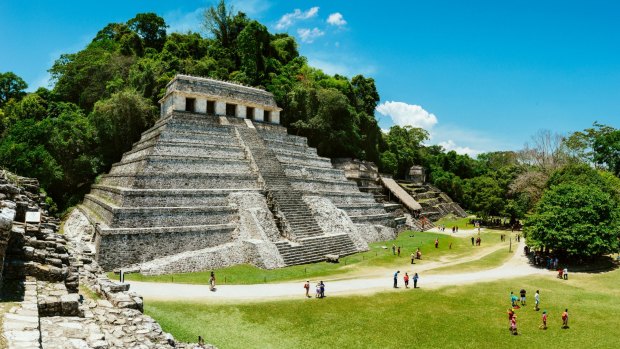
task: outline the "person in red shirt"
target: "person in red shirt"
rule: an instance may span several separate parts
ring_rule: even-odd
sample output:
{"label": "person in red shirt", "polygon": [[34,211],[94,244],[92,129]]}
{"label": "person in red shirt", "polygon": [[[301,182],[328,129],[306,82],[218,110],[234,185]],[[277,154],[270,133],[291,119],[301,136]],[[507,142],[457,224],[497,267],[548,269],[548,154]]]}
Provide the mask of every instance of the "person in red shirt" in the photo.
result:
{"label": "person in red shirt", "polygon": [[512,326],[511,327],[512,322],[512,319],[514,315],[514,310],[510,308],[509,308],[507,312],[508,316],[509,324],[509,330],[511,330]]}
{"label": "person in red shirt", "polygon": [[542,316],[542,323],[540,327],[538,328],[546,330],[547,328],[547,312],[545,311],[543,311]]}
{"label": "person in red shirt", "polygon": [[562,313],[562,319],[563,323],[562,328],[566,329],[569,328],[568,323],[568,309],[564,309],[566,310]]}
{"label": "person in red shirt", "polygon": [[408,273],[405,273],[404,278],[404,283],[406,288],[408,288],[409,280],[409,278]]}
{"label": "person in red shirt", "polygon": [[516,320],[517,317],[516,314],[512,316],[511,323],[511,331],[513,335],[518,335]]}

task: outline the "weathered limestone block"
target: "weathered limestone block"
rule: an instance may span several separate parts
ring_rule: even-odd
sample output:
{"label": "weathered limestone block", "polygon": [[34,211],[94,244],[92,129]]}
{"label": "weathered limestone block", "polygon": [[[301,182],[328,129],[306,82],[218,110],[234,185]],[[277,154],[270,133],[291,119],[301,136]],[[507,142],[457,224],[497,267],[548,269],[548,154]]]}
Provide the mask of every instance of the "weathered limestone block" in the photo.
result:
{"label": "weathered limestone block", "polygon": [[341,234],[343,233],[349,236],[359,251],[364,251],[368,250],[368,243],[360,234],[356,226],[345,212],[337,208],[330,200],[323,197],[315,196],[304,196],[303,199],[306,202],[316,218],[317,222],[325,234],[330,235]]}

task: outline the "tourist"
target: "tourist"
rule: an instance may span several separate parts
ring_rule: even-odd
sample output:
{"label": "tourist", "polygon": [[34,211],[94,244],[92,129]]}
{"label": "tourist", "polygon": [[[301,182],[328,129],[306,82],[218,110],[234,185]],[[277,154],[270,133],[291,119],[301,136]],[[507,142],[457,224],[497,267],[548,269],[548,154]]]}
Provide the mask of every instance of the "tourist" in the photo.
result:
{"label": "tourist", "polygon": [[568,270],[566,266],[563,270],[563,279],[566,280],[568,279]]}
{"label": "tourist", "polygon": [[516,320],[517,316],[515,313],[512,317],[511,322],[511,331],[512,335],[518,335],[517,328]]}
{"label": "tourist", "polygon": [[526,291],[525,289],[521,289],[520,291],[520,295],[521,305],[524,306],[526,305]]}
{"label": "tourist", "polygon": [[211,292],[212,291],[216,290],[215,289],[216,282],[215,275],[213,271],[211,271],[210,276],[209,283]]}
{"label": "tourist", "polygon": [[454,234],[455,233],[455,229],[456,229],[454,225],[452,228],[452,233]]}
{"label": "tourist", "polygon": [[400,257],[401,252],[401,248],[402,247],[398,246],[397,251],[397,255]]}
{"label": "tourist", "polygon": [[409,281],[409,277],[407,271],[404,276],[404,283],[406,288],[408,288]]}
{"label": "tourist", "polygon": [[396,253],[396,247],[393,243],[392,250],[394,256]]}
{"label": "tourist", "polygon": [[411,258],[411,264],[414,264],[415,255],[412,251]]}
{"label": "tourist", "polygon": [[308,281],[304,284],[305,294],[307,298],[308,298],[312,297],[309,295],[310,283],[309,281]]}
{"label": "tourist", "polygon": [[557,277],[561,279],[563,279],[563,269],[558,269],[558,273]]}
{"label": "tourist", "polygon": [[518,299],[513,293],[513,291],[510,292],[510,296],[511,306],[514,308],[516,305],[516,303]]}
{"label": "tourist", "polygon": [[318,283],[316,285],[316,292],[315,296],[316,298],[320,298],[321,294],[321,285],[322,284]]}
{"label": "tourist", "polygon": [[413,277],[414,288],[417,288],[417,284],[419,277],[418,273],[415,273]]}
{"label": "tourist", "polygon": [[324,298],[325,296],[325,285],[322,280],[321,282],[320,280],[320,298]]}
{"label": "tourist", "polygon": [[435,243],[435,248],[438,248],[438,244],[439,244],[438,238],[436,238]]}
{"label": "tourist", "polygon": [[449,245],[449,249],[453,248],[452,247],[452,241]]}
{"label": "tourist", "polygon": [[539,290],[536,290],[535,297],[535,310],[538,311],[539,311],[540,297]]}
{"label": "tourist", "polygon": [[475,239],[472,235],[471,239],[471,243],[473,247],[474,245],[474,243]]}
{"label": "tourist", "polygon": [[198,336],[198,347],[200,348],[204,348],[205,342],[204,344],[204,339],[200,336]]}
{"label": "tourist", "polygon": [[562,328],[565,329],[569,328],[568,323],[568,309],[564,309],[566,310],[562,313],[562,321],[563,323]]}
{"label": "tourist", "polygon": [[393,286],[394,288],[398,288],[397,284],[398,274],[401,272],[399,271],[398,271],[394,273],[393,280]]}
{"label": "tourist", "polygon": [[418,247],[416,251],[416,257],[417,259],[421,259],[422,254],[419,247]]}
{"label": "tourist", "polygon": [[538,328],[546,330],[547,328],[547,312],[545,311],[543,311],[542,316],[542,323],[540,327]]}
{"label": "tourist", "polygon": [[512,319],[514,315],[514,310],[513,308],[509,308],[507,312],[508,316],[509,324],[509,330],[511,330]]}

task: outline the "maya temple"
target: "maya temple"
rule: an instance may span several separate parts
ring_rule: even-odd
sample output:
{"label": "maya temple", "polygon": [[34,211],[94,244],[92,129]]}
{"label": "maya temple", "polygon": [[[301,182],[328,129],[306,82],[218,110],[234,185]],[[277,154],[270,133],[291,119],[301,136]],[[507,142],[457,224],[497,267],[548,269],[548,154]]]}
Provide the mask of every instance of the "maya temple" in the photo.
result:
{"label": "maya temple", "polygon": [[177,75],[167,86],[161,105],[161,117],[133,146],[91,190],[79,207],[81,214],[70,219],[87,219],[93,228],[92,248],[100,265],[106,269],[127,268],[149,274],[196,271],[246,263],[267,269],[325,260],[327,255],[345,255],[367,250],[369,242],[392,239],[404,219],[396,219],[390,205],[378,201],[376,193],[345,175],[345,170],[333,166],[331,160],[317,155],[316,149],[308,146],[306,138],[288,134],[286,128],[280,125],[280,110],[271,93],[259,89],[211,79]]}

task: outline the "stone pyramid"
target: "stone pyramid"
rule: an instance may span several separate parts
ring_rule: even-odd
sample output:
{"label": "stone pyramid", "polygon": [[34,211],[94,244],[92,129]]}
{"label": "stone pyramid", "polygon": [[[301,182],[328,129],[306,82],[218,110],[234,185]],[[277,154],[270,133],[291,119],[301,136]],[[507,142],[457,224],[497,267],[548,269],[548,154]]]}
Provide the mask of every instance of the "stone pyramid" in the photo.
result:
{"label": "stone pyramid", "polygon": [[248,263],[267,268],[322,261],[330,254],[343,256],[368,249],[368,242],[392,238],[394,234],[393,221],[382,205],[374,201],[372,194],[360,192],[355,184],[346,179],[342,170],[334,169],[329,159],[318,156],[315,149],[308,146],[306,138],[287,134],[286,129],[279,125],[279,109],[270,93],[259,89],[209,79],[178,75],[168,84],[166,94],[160,102],[162,106],[160,121],[143,133],[141,138],[92,189],[71,219],[83,220],[94,226],[93,249],[101,266],[108,270],[123,267],[147,273],[185,272]]}

